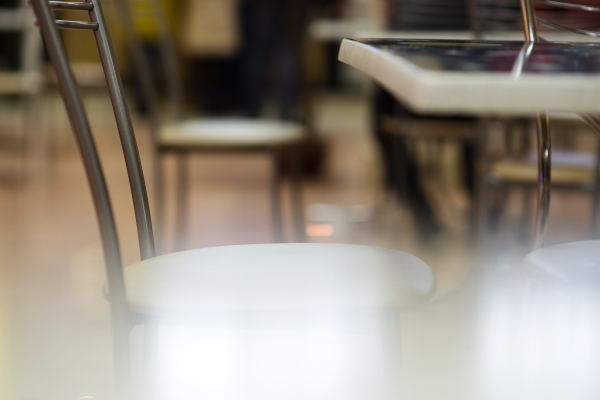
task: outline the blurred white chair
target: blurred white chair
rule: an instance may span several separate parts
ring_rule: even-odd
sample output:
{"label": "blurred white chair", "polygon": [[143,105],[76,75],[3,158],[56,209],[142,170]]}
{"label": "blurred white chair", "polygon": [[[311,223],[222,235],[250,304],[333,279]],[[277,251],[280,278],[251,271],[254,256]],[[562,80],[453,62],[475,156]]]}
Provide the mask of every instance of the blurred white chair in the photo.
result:
{"label": "blurred white chair", "polygon": [[[56,70],[63,99],[79,146],[94,199],[103,244],[108,287],[106,292],[111,308],[116,379],[119,400],[130,400],[130,328],[136,324],[145,324],[146,340],[152,337],[153,327],[160,323],[178,322],[225,326],[236,331],[247,324],[271,331],[297,330],[297,323],[309,322],[319,320],[326,324],[374,315],[389,314],[394,322],[399,311],[427,302],[435,290],[435,277],[431,269],[421,260],[402,252],[366,246],[310,244],[280,244],[219,247],[155,256],[153,232],[145,183],[133,129],[111,43],[99,0],[87,2],[65,2],[42,0],[32,0],[50,59]],[[56,26],[94,31],[114,109],[131,186],[142,261],[124,269],[121,263],[119,242],[108,191],[81,97]],[[49,5],[56,9],[73,9],[89,12],[90,21],[55,21]],[[280,355],[276,349],[267,346],[267,351],[257,355],[260,361]],[[305,376],[292,376],[284,369],[281,373],[301,387],[305,384]],[[388,330],[393,342],[397,340],[398,328],[393,322]],[[378,393],[352,393],[360,399],[370,399]],[[377,380],[375,375],[356,376],[360,380]],[[329,398],[343,398],[339,393],[328,393]],[[152,351],[152,342],[147,342],[145,347]],[[260,398],[253,394],[245,394],[250,398]]]}
{"label": "blurred white chair", "polygon": [[[175,119],[167,122],[161,115],[155,83],[149,68],[149,60],[145,53],[140,39],[134,28],[134,19],[127,0],[118,0],[117,3],[127,38],[129,42],[142,94],[151,115],[151,121],[156,150],[155,171],[157,214],[157,224],[159,232],[163,225],[164,190],[162,160],[167,153],[175,154],[178,158],[177,225],[178,243],[181,244],[186,227],[187,175],[187,158],[190,153],[226,152],[231,153],[257,153],[269,155],[272,159],[271,202],[275,241],[283,242],[281,199],[280,153],[283,148],[296,145],[304,139],[305,127],[301,124],[289,121],[240,118],[187,118],[184,114],[184,89],[180,74],[174,41],[161,1],[149,0],[136,4],[136,11],[155,21],[158,31],[160,52],[167,85],[170,103]],[[292,182],[292,204],[296,239],[302,242],[305,238],[301,193],[300,170],[300,154],[296,152]]]}
{"label": "blurred white chair", "polygon": [[[507,121],[503,124],[505,139],[511,132],[509,128],[517,128],[521,149],[517,151],[505,149],[501,155],[491,153],[487,148],[485,152],[486,156],[484,179],[486,191],[491,193],[492,190],[504,192],[514,188],[519,188],[524,191],[522,221],[522,230],[527,231],[531,196],[535,191],[538,181],[538,174],[537,155],[535,150],[528,150],[529,129],[532,125],[526,120]],[[582,192],[590,194],[591,205],[590,220],[590,235],[593,239],[597,232],[600,197],[600,144],[597,140],[592,152],[565,148],[554,148],[552,152],[552,185],[554,189]],[[572,139],[588,133],[589,129],[586,125],[576,114],[562,113],[551,113],[550,118],[550,124],[554,139],[568,138]],[[505,140],[505,147],[510,146],[510,140]],[[502,204],[498,204],[498,211],[502,212]]]}
{"label": "blurred white chair", "polygon": [[39,117],[39,99],[43,85],[43,81],[41,69],[42,61],[42,54],[41,41],[37,30],[33,24],[33,17],[27,10],[25,0],[20,0],[16,8],[0,8],[0,31],[17,33],[20,37],[18,68],[14,70],[0,70],[0,96],[8,96],[20,98],[23,109],[23,131],[22,144],[27,146],[26,139],[27,134],[37,128],[35,122]]}
{"label": "blurred white chair", "polygon": [[[600,241],[588,241],[564,244],[538,249],[527,256],[523,261],[523,265],[535,273],[540,273],[545,277],[552,278],[565,284],[588,291],[600,292],[599,265],[597,261],[600,247]],[[536,17],[535,4],[558,9],[575,11],[579,12],[600,13],[600,7],[596,6],[584,5],[547,0],[526,0],[524,8],[525,20],[529,27],[529,31],[537,37],[537,22],[555,29],[595,37],[600,37],[600,32],[592,31],[578,27],[565,26],[559,23],[542,18]],[[600,115],[579,114],[599,135],[600,133]],[[550,154],[543,158],[542,169],[548,180],[550,179]]]}

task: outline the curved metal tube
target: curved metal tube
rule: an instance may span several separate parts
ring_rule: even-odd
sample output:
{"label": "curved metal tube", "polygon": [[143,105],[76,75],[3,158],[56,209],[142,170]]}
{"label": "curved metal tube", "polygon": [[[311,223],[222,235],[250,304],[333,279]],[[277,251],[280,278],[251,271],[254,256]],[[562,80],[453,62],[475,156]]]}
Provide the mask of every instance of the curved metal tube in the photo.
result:
{"label": "curved metal tube", "polygon": [[542,24],[553,28],[557,30],[573,33],[584,35],[592,37],[600,37],[600,32],[591,31],[587,30],[573,28],[567,27],[563,25],[555,23],[539,17],[537,17],[537,21]]}
{"label": "curved metal tube", "polygon": [[133,199],[141,257],[144,260],[155,256],[154,238],[149,204],[145,181],[133,128],[125,97],[122,83],[120,79],[114,53],[109,36],[101,5],[99,0],[90,0],[94,6],[94,11],[89,13],[91,20],[98,23],[99,27],[95,32],[95,36],[116,119],[126,164]]}
{"label": "curved metal tube", "polygon": [[537,42],[539,39],[536,19],[535,12],[535,7],[534,0],[521,0],[521,5],[523,17],[524,26],[525,34],[526,41],[533,42]]}
{"label": "curved metal tube", "polygon": [[550,7],[557,8],[573,10],[593,12],[600,12],[600,7],[593,6],[561,2],[557,1],[549,0],[535,0],[537,4],[539,4]]}
{"label": "curved metal tube", "polygon": [[531,41],[524,42],[524,44],[516,60],[512,70],[511,75],[517,80],[522,74],[524,69],[528,62],[531,57],[531,55],[535,46],[535,42]]}
{"label": "curved metal tube", "polygon": [[550,205],[551,185],[551,137],[548,113],[544,112],[538,112],[537,121],[538,157],[538,204],[536,220],[536,235],[535,248],[541,248],[545,246]]}
{"label": "curved metal tube", "polygon": [[127,302],[118,237],[113,213],[104,176],[83,103],[60,35],[56,27],[54,18],[46,0],[33,0],[32,3],[50,59],[56,71],[59,87],[81,154],[93,197],[102,240],[110,301],[113,335],[113,354],[115,361],[115,375],[118,400],[130,400],[130,377],[129,344],[128,337],[130,316]]}

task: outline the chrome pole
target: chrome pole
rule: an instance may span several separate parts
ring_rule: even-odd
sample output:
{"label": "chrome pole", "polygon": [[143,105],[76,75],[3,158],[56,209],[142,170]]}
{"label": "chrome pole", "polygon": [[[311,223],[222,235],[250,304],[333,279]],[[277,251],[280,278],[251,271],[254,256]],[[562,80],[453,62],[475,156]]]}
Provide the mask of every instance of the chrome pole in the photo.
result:
{"label": "chrome pole", "polygon": [[[551,138],[548,113],[540,111],[537,115],[537,135],[538,157],[538,207],[536,215],[536,219],[535,248],[540,248],[545,246],[550,205],[551,187]],[[541,41],[538,33],[535,9],[535,0],[521,0],[525,37],[525,41],[533,44]],[[532,46],[526,46],[528,55],[530,55],[533,50]],[[523,64],[520,69],[524,68]]]}
{"label": "chrome pole", "polygon": [[118,400],[130,400],[130,378],[129,337],[130,317],[127,303],[118,236],[112,208],[105,179],[84,106],[65,50],[52,13],[46,0],[33,0],[32,3],[50,60],[56,71],[59,87],[81,154],[93,197],[102,240],[110,301],[113,339],[113,354],[115,362],[115,381]]}
{"label": "chrome pole", "polygon": [[541,248],[545,246],[547,231],[547,226],[550,206],[551,184],[551,138],[548,113],[544,112],[538,112],[537,121],[538,168],[538,206],[536,220],[536,237],[535,248]]}
{"label": "chrome pole", "polygon": [[122,145],[133,199],[141,257],[144,260],[155,256],[154,238],[146,186],[135,136],[125,97],[122,83],[119,77],[114,51],[111,44],[101,5],[99,0],[90,0],[94,7],[94,11],[90,13],[91,22],[98,22],[98,29],[94,31],[104,71]]}
{"label": "chrome pole", "polygon": [[521,6],[525,33],[526,41],[535,42],[539,41],[539,38],[535,10],[535,0],[521,0]]}

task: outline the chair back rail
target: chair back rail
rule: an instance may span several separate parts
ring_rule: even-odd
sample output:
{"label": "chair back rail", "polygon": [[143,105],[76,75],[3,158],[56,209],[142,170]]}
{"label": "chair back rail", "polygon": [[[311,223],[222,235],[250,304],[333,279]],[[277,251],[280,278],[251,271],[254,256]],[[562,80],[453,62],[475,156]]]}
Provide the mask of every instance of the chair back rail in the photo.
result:
{"label": "chair back rail", "polygon": [[[91,189],[100,230],[105,260],[105,265],[110,303],[113,333],[116,389],[119,400],[129,399],[129,374],[130,368],[128,355],[129,344],[124,333],[128,331],[130,316],[127,301],[121,261],[120,247],[112,208],[104,175],[83,103],[60,35],[52,12],[46,0],[31,0],[50,60],[54,67],[57,75],[59,88],[76,138]],[[101,16],[97,20],[99,27],[104,24],[98,2],[94,4],[94,13]]]}
{"label": "chair back rail", "polygon": [[[100,0],[90,0],[82,2],[50,1],[46,0],[42,9],[87,11],[91,21],[56,20],[52,17],[53,29],[75,29],[90,30],[94,33],[110,96],[123,150],[133,200],[141,258],[147,259],[155,256],[154,238],[147,192],[138,149],[129,111],[125,99],[124,91],[115,58],[114,52],[101,6]],[[81,123],[81,118],[86,118],[84,110],[79,111],[75,101],[71,99],[67,104],[75,110],[70,116],[71,122],[78,135],[91,135],[87,121]],[[104,202],[108,200],[101,197],[95,198],[96,206],[109,211]],[[61,57],[52,61],[56,69],[64,68]],[[62,78],[67,86],[72,85],[65,71]],[[93,182],[100,178],[98,174],[92,174],[87,177]],[[77,92],[65,92],[65,97],[78,96]],[[52,35],[48,37],[46,46],[50,46],[53,42]],[[89,151],[83,154],[84,161],[92,156]],[[42,33],[48,35],[52,34],[46,29],[42,29]],[[38,15],[38,23],[41,27],[42,20]],[[112,226],[106,225],[106,229],[113,230]],[[116,237],[116,231],[109,233]],[[56,54],[60,54],[61,44]],[[72,83],[76,88],[76,81]],[[68,58],[63,61],[68,63]]]}
{"label": "chair back rail", "polygon": [[[127,2],[118,0],[116,4],[125,34],[125,37],[131,51],[137,77],[142,95],[142,101],[149,111],[150,124],[152,132],[152,136],[157,140],[159,131],[161,124],[161,116],[158,93],[154,83],[154,79],[150,66],[150,61],[145,53],[141,38],[136,32],[134,26],[134,21],[131,8]],[[174,95],[170,93],[170,98]]]}

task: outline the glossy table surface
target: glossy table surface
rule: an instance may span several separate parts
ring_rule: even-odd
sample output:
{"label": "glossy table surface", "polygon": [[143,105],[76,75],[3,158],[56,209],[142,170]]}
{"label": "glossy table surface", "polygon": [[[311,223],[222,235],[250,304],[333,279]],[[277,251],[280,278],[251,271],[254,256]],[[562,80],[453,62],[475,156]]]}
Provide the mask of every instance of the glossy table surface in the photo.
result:
{"label": "glossy table surface", "polygon": [[538,43],[532,46],[522,41],[490,41],[422,39],[344,39],[338,56],[341,61],[364,72],[376,80],[416,111],[426,113],[528,115],[540,110],[553,111],[579,111],[594,112],[600,110],[600,75],[600,43],[572,43],[562,42]]}

